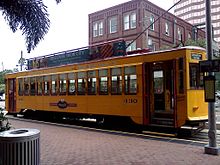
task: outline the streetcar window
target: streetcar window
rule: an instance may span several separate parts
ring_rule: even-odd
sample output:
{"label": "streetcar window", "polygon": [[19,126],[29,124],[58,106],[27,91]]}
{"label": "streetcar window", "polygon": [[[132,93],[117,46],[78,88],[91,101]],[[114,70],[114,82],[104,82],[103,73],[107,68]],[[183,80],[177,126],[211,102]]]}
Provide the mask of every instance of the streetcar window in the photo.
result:
{"label": "streetcar window", "polygon": [[76,91],[75,75],[75,74],[76,73],[68,73],[68,94],[70,95],[74,95]]}
{"label": "streetcar window", "polygon": [[114,94],[122,94],[122,75],[121,75],[122,73],[121,68],[114,68],[112,69],[111,70],[111,93]]}
{"label": "streetcar window", "polygon": [[78,75],[77,78],[78,76],[77,85],[77,94],[81,95],[85,95],[86,91],[86,72],[80,72],[76,75]]}
{"label": "streetcar window", "polygon": [[37,77],[37,93],[38,95],[42,95],[43,91],[43,77]]}
{"label": "streetcar window", "polygon": [[25,95],[29,95],[29,78],[24,78],[24,93]]}
{"label": "streetcar window", "polygon": [[36,91],[35,89],[36,79],[35,77],[31,77],[30,80],[30,95],[35,95]]}
{"label": "streetcar window", "polygon": [[24,91],[23,90],[23,80],[24,79],[20,78],[18,80],[18,92],[19,96],[22,96]]}
{"label": "streetcar window", "polygon": [[50,84],[49,86],[50,82],[50,78],[51,77],[47,76],[42,77],[44,78],[44,95],[49,95],[50,93]]}
{"label": "streetcar window", "polygon": [[130,67],[125,67],[125,94],[136,94],[137,92],[137,82],[136,67],[134,66]]}
{"label": "streetcar window", "polygon": [[108,93],[108,70],[106,69],[102,69],[104,70],[99,70],[99,94],[102,95],[107,95]]}
{"label": "streetcar window", "polygon": [[199,64],[195,64],[191,63],[189,64],[190,72],[190,77],[189,75],[190,82],[190,88],[195,89],[197,89],[203,87],[203,80],[202,82],[203,78],[203,74],[201,72],[200,74],[199,68]]}
{"label": "streetcar window", "polygon": [[58,84],[57,85],[58,76],[56,75],[52,75],[51,78],[51,93],[52,95],[56,95],[57,94]]}
{"label": "streetcar window", "polygon": [[60,95],[65,95],[66,93],[67,86],[66,83],[66,74],[61,74],[60,77],[59,85],[59,89]]}
{"label": "streetcar window", "polygon": [[178,81],[180,82],[178,82],[179,88],[179,93],[182,93],[183,95],[184,91],[184,62],[183,58],[180,58],[179,61],[179,77]]}
{"label": "streetcar window", "polygon": [[164,78],[164,71],[162,70],[157,70],[159,71],[154,71],[153,75],[154,77],[154,93],[157,94],[162,94],[164,91],[164,80],[163,82]]}
{"label": "streetcar window", "polygon": [[96,71],[88,71],[88,93],[89,95],[93,95],[96,94]]}

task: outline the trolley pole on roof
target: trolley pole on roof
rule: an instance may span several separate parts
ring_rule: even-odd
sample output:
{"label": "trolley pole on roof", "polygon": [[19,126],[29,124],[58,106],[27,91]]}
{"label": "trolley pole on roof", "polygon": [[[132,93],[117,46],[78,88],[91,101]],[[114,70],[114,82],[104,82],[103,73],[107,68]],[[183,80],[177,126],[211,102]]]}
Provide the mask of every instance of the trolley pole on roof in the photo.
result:
{"label": "trolley pole on roof", "polygon": [[[208,122],[209,130],[208,132],[209,144],[205,146],[205,152],[206,154],[219,155],[220,151],[220,150],[217,145],[216,138],[216,118],[215,111],[214,102],[209,102],[208,105]],[[211,61],[213,52],[212,49],[212,41],[213,41],[212,37],[212,33],[211,16],[211,4],[210,6],[211,1],[209,0],[207,0],[205,1],[206,5],[206,46],[207,50],[206,51],[208,59],[209,60]],[[210,71],[209,73],[208,71],[208,76],[214,76],[214,73]]]}

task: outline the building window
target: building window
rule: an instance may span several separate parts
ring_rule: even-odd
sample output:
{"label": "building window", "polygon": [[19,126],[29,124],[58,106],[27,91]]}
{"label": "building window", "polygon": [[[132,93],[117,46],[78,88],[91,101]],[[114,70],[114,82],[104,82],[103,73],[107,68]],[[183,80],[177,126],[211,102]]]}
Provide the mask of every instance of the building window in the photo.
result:
{"label": "building window", "polygon": [[[126,45],[130,45],[127,47],[126,51],[132,51],[138,49],[136,48],[136,41],[128,41],[126,42]],[[132,43],[131,42],[132,42]],[[131,43],[131,44],[130,43]]]}
{"label": "building window", "polygon": [[165,33],[168,37],[170,34],[170,32],[168,31],[170,31],[169,27],[169,23],[167,21],[165,24]]}
{"label": "building window", "polygon": [[110,33],[114,33],[117,32],[117,17],[112,17],[111,19],[110,17],[109,24],[109,31]]}
{"label": "building window", "polygon": [[100,36],[104,35],[103,34],[103,22],[101,21],[98,25],[99,32],[98,30],[99,33],[97,34]]}
{"label": "building window", "polygon": [[93,37],[97,37],[98,35],[98,23],[94,23],[93,26]]}
{"label": "building window", "polygon": [[151,15],[150,18],[150,30],[154,30],[155,29],[154,22],[155,20],[153,15]]}
{"label": "building window", "polygon": [[150,50],[151,51],[155,51],[155,45],[150,37],[149,39],[148,37],[148,42],[147,40],[148,44],[147,42],[148,46],[147,46]]}
{"label": "building window", "polygon": [[136,13],[132,13],[130,17],[131,27],[130,26],[131,29],[136,28]]}
{"label": "building window", "polygon": [[93,23],[93,37],[102,36],[103,34],[103,21],[101,21]]}
{"label": "building window", "polygon": [[181,42],[182,34],[180,28],[178,28],[177,32],[178,30],[178,40],[180,40]]}
{"label": "building window", "polygon": [[124,18],[124,30],[128,30],[129,28],[129,15],[125,15]]}
{"label": "building window", "polygon": [[132,29],[136,28],[136,13],[131,13],[124,15],[124,30]]}

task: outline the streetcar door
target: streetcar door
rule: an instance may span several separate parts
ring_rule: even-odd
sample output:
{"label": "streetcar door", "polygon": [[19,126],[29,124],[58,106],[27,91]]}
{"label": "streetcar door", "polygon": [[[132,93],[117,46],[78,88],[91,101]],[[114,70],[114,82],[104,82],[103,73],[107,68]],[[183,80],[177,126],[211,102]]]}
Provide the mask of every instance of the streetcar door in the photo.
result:
{"label": "streetcar door", "polygon": [[11,113],[16,112],[16,98],[15,100],[16,94],[15,96],[16,92],[16,79],[8,79],[8,83],[7,81],[8,86],[7,90],[9,91],[7,91],[8,97],[8,102],[6,104],[8,112]]}
{"label": "streetcar door", "polygon": [[155,125],[162,125],[170,127],[174,127],[175,125],[175,105],[174,100],[175,100],[174,96],[175,88],[175,74],[174,70],[175,66],[175,61],[164,61],[162,62],[150,63],[149,72],[148,70],[150,82],[149,80],[148,83],[149,83],[148,88],[149,96],[150,96],[146,102],[150,103],[149,110],[149,115],[150,121],[149,119],[150,124]]}

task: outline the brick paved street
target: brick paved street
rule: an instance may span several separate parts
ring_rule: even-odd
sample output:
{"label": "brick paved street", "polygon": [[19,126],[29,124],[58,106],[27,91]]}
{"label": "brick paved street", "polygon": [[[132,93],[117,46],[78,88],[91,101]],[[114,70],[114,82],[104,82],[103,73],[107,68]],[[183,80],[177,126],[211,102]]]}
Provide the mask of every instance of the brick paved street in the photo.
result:
{"label": "brick paved street", "polygon": [[111,134],[78,129],[51,125],[18,121],[11,119],[10,120],[14,128],[35,128],[41,131],[40,139],[41,145],[41,165],[149,165],[168,165],[172,164],[179,165],[205,165],[209,164],[212,165],[220,165],[220,156],[216,156],[204,154],[204,147],[195,146],[187,144],[180,144],[155,140]]}

